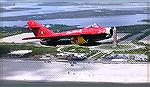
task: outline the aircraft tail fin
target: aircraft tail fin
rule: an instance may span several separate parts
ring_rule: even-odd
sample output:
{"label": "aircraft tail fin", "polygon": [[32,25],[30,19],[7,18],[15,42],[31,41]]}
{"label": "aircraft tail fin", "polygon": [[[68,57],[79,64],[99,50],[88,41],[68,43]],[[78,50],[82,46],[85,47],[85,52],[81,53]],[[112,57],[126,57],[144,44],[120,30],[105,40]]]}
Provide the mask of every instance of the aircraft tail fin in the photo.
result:
{"label": "aircraft tail fin", "polygon": [[52,35],[50,34],[55,34],[53,31],[47,28],[33,20],[29,20],[27,23],[29,28],[31,29],[36,37],[44,37]]}

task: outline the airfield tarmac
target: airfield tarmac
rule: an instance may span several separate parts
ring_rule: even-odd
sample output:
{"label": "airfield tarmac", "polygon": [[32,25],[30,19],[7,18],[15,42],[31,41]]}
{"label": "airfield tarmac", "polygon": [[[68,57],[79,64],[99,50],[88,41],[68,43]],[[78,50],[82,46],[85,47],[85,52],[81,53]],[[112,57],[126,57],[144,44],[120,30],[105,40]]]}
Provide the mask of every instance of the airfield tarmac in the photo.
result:
{"label": "airfield tarmac", "polygon": [[112,64],[92,63],[78,63],[73,66],[70,65],[70,63],[63,62],[59,62],[45,63],[42,61],[25,60],[13,59],[2,59],[0,60],[2,67],[0,68],[2,72],[1,75],[0,80],[5,80],[10,81],[8,80],[17,81],[34,81],[53,82],[53,81],[57,82],[61,82],[65,81],[70,82],[105,82],[124,83],[148,83],[150,82],[149,75],[149,70],[148,70],[150,66],[149,64]]}

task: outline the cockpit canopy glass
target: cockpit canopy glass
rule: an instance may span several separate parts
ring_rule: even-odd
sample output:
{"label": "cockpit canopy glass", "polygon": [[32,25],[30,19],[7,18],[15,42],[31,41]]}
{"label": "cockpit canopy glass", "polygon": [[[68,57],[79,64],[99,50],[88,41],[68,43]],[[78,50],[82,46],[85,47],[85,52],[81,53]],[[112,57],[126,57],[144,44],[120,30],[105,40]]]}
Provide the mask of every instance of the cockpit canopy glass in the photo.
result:
{"label": "cockpit canopy glass", "polygon": [[95,23],[93,24],[86,27],[87,28],[96,28],[101,27]]}

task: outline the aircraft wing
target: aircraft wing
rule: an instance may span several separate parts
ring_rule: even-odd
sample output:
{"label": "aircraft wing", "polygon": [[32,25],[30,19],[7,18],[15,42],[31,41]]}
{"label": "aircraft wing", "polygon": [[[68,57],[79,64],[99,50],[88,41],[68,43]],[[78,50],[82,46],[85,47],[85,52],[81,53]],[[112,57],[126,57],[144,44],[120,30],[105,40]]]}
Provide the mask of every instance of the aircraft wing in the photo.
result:
{"label": "aircraft wing", "polygon": [[[42,37],[27,37],[27,38],[24,38],[22,40],[29,40],[29,39],[46,39],[46,38],[67,38],[67,37],[82,36],[82,35],[85,35],[85,34],[67,34],[67,35],[64,35],[64,34],[61,35],[61,34],[58,34],[58,35],[51,35],[51,36],[42,36]],[[88,35],[86,34],[86,35]]]}

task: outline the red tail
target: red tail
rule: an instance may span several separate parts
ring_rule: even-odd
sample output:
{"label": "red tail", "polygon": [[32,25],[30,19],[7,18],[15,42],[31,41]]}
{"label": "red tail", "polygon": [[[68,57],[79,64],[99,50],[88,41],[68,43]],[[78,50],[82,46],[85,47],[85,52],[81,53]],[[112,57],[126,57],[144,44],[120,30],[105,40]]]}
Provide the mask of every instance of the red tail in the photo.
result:
{"label": "red tail", "polygon": [[33,20],[29,20],[27,23],[29,27],[33,32],[36,37],[40,37],[49,36],[52,34],[53,34],[55,33],[42,25]]}

